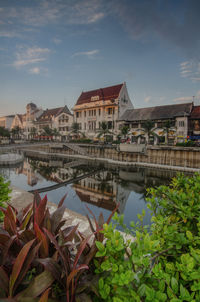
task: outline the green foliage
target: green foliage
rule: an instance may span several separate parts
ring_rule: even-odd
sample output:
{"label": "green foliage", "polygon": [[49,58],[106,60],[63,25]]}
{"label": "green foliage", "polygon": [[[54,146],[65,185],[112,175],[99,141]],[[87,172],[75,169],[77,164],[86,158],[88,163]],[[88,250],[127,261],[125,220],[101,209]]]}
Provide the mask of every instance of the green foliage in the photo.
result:
{"label": "green foliage", "polygon": [[10,137],[10,133],[9,130],[3,127],[0,127],[0,137]]}
{"label": "green foliage", "polygon": [[195,142],[190,140],[186,141],[188,142],[182,142],[176,143],[176,146],[190,147],[194,147],[195,146]]}
{"label": "green foliage", "polygon": [[[151,227],[150,231],[142,224],[144,212],[139,216],[140,224],[136,225],[132,222],[130,231],[123,224],[123,217],[118,217],[116,213],[114,217],[116,224],[104,224],[104,228],[103,233],[106,239],[105,245],[97,241],[96,243],[98,250],[95,261],[96,269],[96,273],[101,276],[98,283],[101,299],[96,298],[96,301],[118,302],[135,301],[157,302],[162,301],[179,302],[192,301],[190,302],[200,301],[200,189],[200,175],[196,174],[192,177],[186,177],[181,174],[172,180],[172,183],[168,186],[161,186],[155,189],[148,189],[149,199],[149,207],[153,214]],[[116,229],[117,224],[125,227],[126,236],[124,236]],[[130,235],[135,237],[126,237]]]}
{"label": "green foliage", "polygon": [[[5,208],[6,204],[9,200],[10,199],[9,194],[11,191],[11,189],[9,187],[10,183],[5,181],[3,177],[3,176],[0,175],[0,207],[1,207]],[[0,210],[0,220],[1,222],[4,216],[3,212],[4,211]]]}
{"label": "green foliage", "polygon": [[[89,294],[91,291],[97,294],[97,281],[88,269],[90,263],[97,251],[95,240],[102,242],[105,236],[99,231],[103,229],[104,219],[101,213],[97,222],[92,211],[88,209],[93,217],[95,222],[95,227],[88,216],[89,223],[94,234],[94,238],[89,246],[88,242],[91,236],[85,237],[82,233],[78,231],[78,225],[72,226],[66,226],[63,217],[65,208],[64,204],[65,196],[62,198],[54,212],[50,214],[47,204],[47,196],[41,199],[39,194],[35,193],[33,204],[28,205],[27,207],[19,212],[13,207],[9,205],[6,209],[2,209],[5,215],[3,224],[0,228],[0,300],[10,298],[14,301],[36,301],[32,299],[40,297],[40,301],[47,301],[48,296],[56,301],[60,301],[64,297],[64,301],[68,302],[81,301],[90,301]],[[113,211],[107,221],[108,224],[114,212]]]}

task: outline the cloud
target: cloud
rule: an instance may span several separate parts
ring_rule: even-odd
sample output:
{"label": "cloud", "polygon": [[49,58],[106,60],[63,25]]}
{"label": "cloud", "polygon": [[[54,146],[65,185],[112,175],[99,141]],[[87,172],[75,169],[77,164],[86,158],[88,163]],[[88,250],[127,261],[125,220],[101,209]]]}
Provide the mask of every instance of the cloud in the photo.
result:
{"label": "cloud", "polygon": [[145,97],[144,101],[145,103],[149,103],[149,101],[153,98],[150,96],[146,96],[148,97]]}
{"label": "cloud", "polygon": [[40,70],[41,71],[39,67],[35,67],[33,68],[32,68],[28,71],[32,74],[40,74]]}
{"label": "cloud", "polygon": [[105,9],[103,4],[104,0],[75,0],[71,1],[61,0],[45,0],[41,1],[38,1],[32,5],[28,4],[14,7],[9,6],[5,7],[2,11],[0,9],[0,21],[6,22],[16,20],[21,24],[24,24],[35,27],[42,26],[50,24],[54,24],[61,21],[65,24],[89,24],[97,22],[102,19],[105,15]]}
{"label": "cloud", "polygon": [[57,38],[55,38],[54,37],[53,42],[58,45],[59,44],[63,41],[62,40]]}
{"label": "cloud", "polygon": [[200,20],[199,16],[200,6],[200,0],[181,1],[177,1],[176,4],[172,1],[144,0],[136,0],[132,1],[126,0],[111,0],[110,3],[112,12],[120,22],[124,28],[129,34],[131,38],[145,42],[145,43],[149,41],[151,44],[153,38],[158,37],[165,42],[170,42],[171,46],[178,47],[186,57],[200,59],[200,40],[199,36]]}
{"label": "cloud", "polygon": [[177,102],[183,103],[186,102],[192,102],[193,100],[193,96],[188,96],[190,97],[182,97],[176,98],[172,101]]}
{"label": "cloud", "polygon": [[190,60],[188,61],[182,62],[180,65],[180,73],[181,77],[185,78],[189,78],[191,80],[196,82],[200,81],[200,60],[199,62],[195,60]]}
{"label": "cloud", "polygon": [[97,49],[94,50],[82,52],[77,52],[72,55],[72,57],[83,56],[87,56],[89,58],[94,58],[95,55],[99,53],[99,50]]}
{"label": "cloud", "polygon": [[200,98],[200,90],[199,90],[194,94],[196,95],[191,96],[179,97],[174,99],[173,101],[176,102],[184,103],[185,102],[193,102],[198,104],[199,106]]}
{"label": "cloud", "polygon": [[47,57],[50,52],[50,49],[46,48],[43,48],[37,47],[36,46],[31,48],[29,47],[27,48],[23,47],[19,47],[19,49],[17,53],[16,54],[16,59],[13,63],[12,65],[17,69],[27,65],[34,64],[48,60],[47,59]]}

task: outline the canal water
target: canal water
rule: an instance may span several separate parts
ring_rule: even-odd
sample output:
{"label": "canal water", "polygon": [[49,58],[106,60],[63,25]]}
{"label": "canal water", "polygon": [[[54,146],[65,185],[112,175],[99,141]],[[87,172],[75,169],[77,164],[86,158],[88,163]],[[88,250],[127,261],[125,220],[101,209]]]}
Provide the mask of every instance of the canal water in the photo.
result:
{"label": "canal water", "polygon": [[[39,159],[27,157],[22,164],[12,168],[8,167],[0,168],[0,173],[10,181],[12,185],[28,191],[44,188],[44,192],[40,193],[42,197],[47,193],[48,200],[57,204],[63,196],[67,193],[67,197],[65,201],[66,207],[74,211],[84,215],[88,214],[87,205],[97,217],[101,211],[106,219],[118,203],[119,205],[119,213],[124,214],[125,223],[129,226],[131,221],[138,222],[137,214],[141,213],[143,209],[147,212],[144,221],[145,224],[150,224],[151,216],[147,207],[147,203],[145,199],[147,188],[169,183],[172,177],[176,176],[176,172],[155,169],[115,167],[105,166],[101,164],[92,165],[87,162],[77,161]],[[60,185],[64,182],[87,174],[90,173],[90,176],[86,177],[67,185]],[[58,188],[51,189],[49,187],[58,183]]]}

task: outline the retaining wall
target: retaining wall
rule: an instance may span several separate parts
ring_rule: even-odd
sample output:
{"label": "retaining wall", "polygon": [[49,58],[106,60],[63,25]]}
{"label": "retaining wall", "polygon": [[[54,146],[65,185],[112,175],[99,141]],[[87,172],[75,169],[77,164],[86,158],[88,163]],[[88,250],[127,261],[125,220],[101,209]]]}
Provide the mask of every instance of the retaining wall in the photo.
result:
{"label": "retaining wall", "polygon": [[[176,166],[183,167],[196,168],[200,168],[200,148],[167,147],[165,146],[148,146],[145,153],[129,152],[123,152],[118,150],[120,149],[116,146],[109,146],[93,145],[79,144],[79,146],[85,150],[88,156],[100,158],[110,159],[118,161],[127,162],[146,163],[158,165]],[[56,147],[54,143],[52,150],[51,145],[52,144],[44,146],[34,146],[30,149],[35,150],[39,150],[50,153],[61,153],[71,155],[77,154],[73,150],[66,148],[61,148],[61,146]]]}

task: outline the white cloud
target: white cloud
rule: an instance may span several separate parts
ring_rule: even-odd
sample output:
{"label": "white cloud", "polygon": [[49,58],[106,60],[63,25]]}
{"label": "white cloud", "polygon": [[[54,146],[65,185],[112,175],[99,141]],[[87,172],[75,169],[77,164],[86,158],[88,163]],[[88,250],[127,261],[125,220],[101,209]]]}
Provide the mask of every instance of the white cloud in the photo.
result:
{"label": "white cloud", "polygon": [[61,39],[55,38],[54,37],[53,41],[55,44],[59,44],[63,41]]}
{"label": "white cloud", "polygon": [[43,26],[49,24],[54,24],[60,21],[64,24],[89,24],[97,22],[102,19],[105,15],[106,10],[102,0],[75,0],[71,1],[51,0],[38,1],[33,6],[18,6],[14,7],[8,6],[3,9],[5,10],[0,11],[0,20],[8,22],[14,20],[16,24],[16,19],[20,24],[24,24],[32,26]]}
{"label": "white cloud", "polygon": [[27,65],[34,64],[47,60],[47,57],[50,52],[50,49],[46,48],[33,47],[31,48],[19,47],[19,49],[17,53],[16,54],[16,59],[13,64],[13,65],[15,68],[19,68]]}
{"label": "white cloud", "polygon": [[81,56],[87,56],[89,58],[94,58],[95,55],[99,53],[99,50],[97,49],[94,50],[82,52],[77,52],[72,55],[72,57]]}
{"label": "white cloud", "polygon": [[195,61],[193,60],[189,60],[191,61],[186,61],[181,63],[180,66],[180,73],[181,77],[185,78],[189,78],[191,80],[196,82],[200,81],[200,62]]}
{"label": "white cloud", "polygon": [[28,71],[32,74],[40,74],[40,70],[41,71],[39,67],[35,67],[33,68],[32,68]]}
{"label": "white cloud", "polygon": [[150,96],[148,96],[144,98],[144,102],[146,103],[150,103],[148,102],[153,98]]}
{"label": "white cloud", "polygon": [[188,96],[190,97],[182,97],[176,98],[172,101],[177,102],[184,103],[185,102],[189,102],[193,101],[193,96]]}

